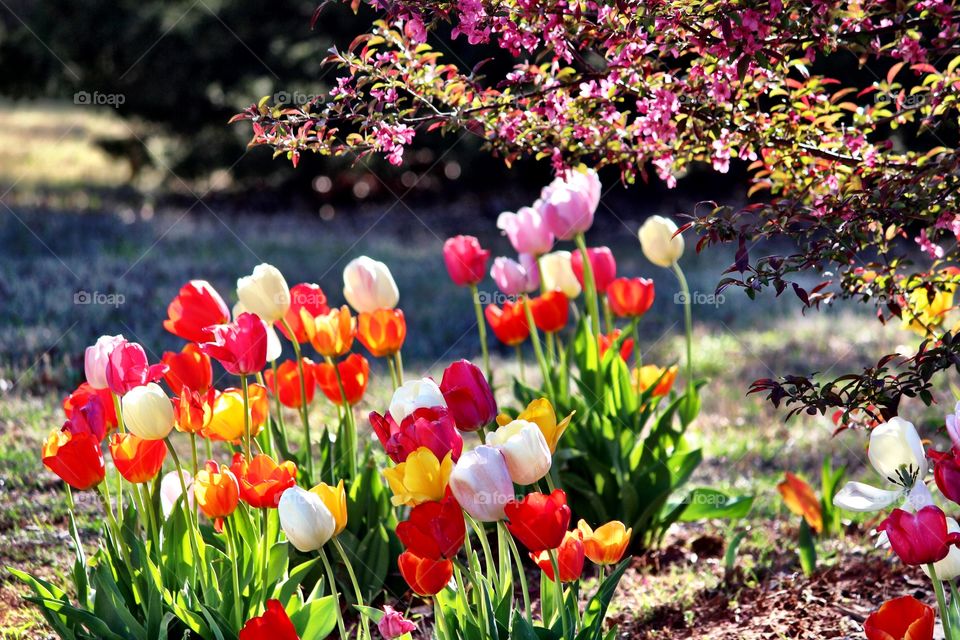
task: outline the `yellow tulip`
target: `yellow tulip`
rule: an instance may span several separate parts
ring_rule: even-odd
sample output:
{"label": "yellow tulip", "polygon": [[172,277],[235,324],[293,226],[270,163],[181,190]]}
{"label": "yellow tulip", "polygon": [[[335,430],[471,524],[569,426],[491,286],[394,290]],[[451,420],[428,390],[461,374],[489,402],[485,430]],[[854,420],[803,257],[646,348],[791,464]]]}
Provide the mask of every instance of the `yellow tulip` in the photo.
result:
{"label": "yellow tulip", "polygon": [[633,528],[627,529],[623,523],[618,521],[611,521],[593,530],[582,518],[577,524],[583,540],[585,555],[593,562],[599,565],[614,564],[620,561],[624,554],[629,543]]}
{"label": "yellow tulip", "polygon": [[[571,413],[558,423],[554,408],[546,398],[541,398],[531,402],[524,411],[517,416],[516,420],[523,420],[535,423],[544,435],[551,453],[555,453],[560,438],[568,426],[575,412]],[[515,419],[505,414],[500,414],[496,419],[498,426],[505,426]]]}
{"label": "yellow tulip", "polygon": [[657,397],[667,395],[674,384],[678,371],[677,365],[666,368],[651,364],[632,371],[632,378],[633,386],[639,390],[639,392],[643,392],[655,385],[653,396]]}
{"label": "yellow tulip", "polygon": [[946,290],[937,290],[931,300],[928,295],[927,289],[923,287],[917,287],[910,292],[906,307],[902,313],[902,323],[903,327],[914,331],[923,336],[929,335],[930,329],[938,326],[942,323],[948,312],[954,308],[953,300],[954,296],[953,284]]}
{"label": "yellow tulip", "polygon": [[341,479],[337,485],[333,487],[322,482],[309,491],[319,496],[332,515],[336,524],[334,536],[338,535],[345,529],[347,522],[347,515],[346,496],[344,486],[344,481]]}
{"label": "yellow tulip", "polygon": [[447,454],[441,462],[428,447],[421,447],[408,455],[406,461],[383,471],[393,493],[392,502],[395,506],[403,505],[415,506],[424,502],[441,500],[444,496],[453,466],[451,454]]}

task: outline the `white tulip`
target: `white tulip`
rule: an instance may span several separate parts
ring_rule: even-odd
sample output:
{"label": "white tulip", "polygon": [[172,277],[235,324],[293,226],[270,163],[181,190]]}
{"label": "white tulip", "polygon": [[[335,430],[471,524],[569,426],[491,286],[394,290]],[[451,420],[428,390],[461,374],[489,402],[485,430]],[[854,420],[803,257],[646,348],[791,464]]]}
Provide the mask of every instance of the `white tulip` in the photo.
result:
{"label": "white tulip", "polygon": [[462,454],[450,475],[448,486],[463,510],[476,519],[482,522],[496,522],[505,518],[504,509],[505,505],[515,499],[514,486],[505,460],[500,451],[491,446],[481,445]]}
{"label": "white tulip", "polygon": [[122,417],[127,430],[140,438],[148,440],[160,440],[166,438],[174,426],[174,412],[171,400],[158,384],[152,382],[145,385],[134,387],[121,398]]}
{"label": "white tulip", "polygon": [[[182,492],[181,483],[176,471],[171,471],[164,475],[161,480],[160,489],[160,499],[161,509],[164,519],[168,518]],[[183,485],[187,487],[188,503],[192,509],[196,500],[192,489],[193,477],[188,471],[184,470],[182,475],[183,481]]]}
{"label": "white tulip", "polygon": [[351,261],[344,270],[343,275],[344,286],[343,293],[348,304],[358,313],[371,312],[381,308],[390,309],[395,308],[399,300],[399,293],[397,286],[389,269],[384,263],[365,256],[362,256]]}
{"label": "white tulip", "polygon": [[528,485],[536,483],[549,472],[552,462],[552,455],[548,444],[540,428],[534,423],[524,420],[515,420],[499,428],[488,436],[486,444],[498,449],[506,461],[511,478],[517,485]]}
{"label": "white tulip", "polygon": [[275,267],[265,263],[256,266],[251,275],[239,278],[237,282],[237,294],[240,302],[246,310],[257,315],[267,323],[273,323],[282,319],[290,307],[291,301],[289,288],[285,279],[281,272]]}
{"label": "white tulip", "polygon": [[278,504],[278,513],[282,529],[293,546],[303,553],[320,549],[333,535],[336,528],[335,519],[319,495],[296,486],[283,491]]}
{"label": "white tulip", "polygon": [[446,407],[447,404],[439,387],[436,382],[429,378],[424,378],[416,380],[408,381],[395,390],[389,406],[389,413],[398,425],[402,423],[405,418],[413,413],[416,409],[434,407]]}
{"label": "white tulip", "polygon": [[684,238],[680,235],[674,236],[678,229],[677,225],[670,219],[657,215],[648,218],[640,228],[638,235],[642,250],[647,259],[655,265],[668,268],[678,261],[684,251]]}
{"label": "white tulip", "polygon": [[571,251],[556,251],[542,256],[539,262],[541,281],[546,291],[559,290],[569,299],[576,298],[581,293],[582,288],[571,266]]}

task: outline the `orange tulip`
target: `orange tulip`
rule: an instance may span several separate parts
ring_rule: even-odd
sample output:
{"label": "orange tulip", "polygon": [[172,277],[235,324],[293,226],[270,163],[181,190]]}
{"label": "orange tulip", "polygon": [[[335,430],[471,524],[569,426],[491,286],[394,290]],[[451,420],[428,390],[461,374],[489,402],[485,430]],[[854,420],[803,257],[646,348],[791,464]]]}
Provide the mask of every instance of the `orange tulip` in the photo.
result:
{"label": "orange tulip", "polygon": [[608,287],[606,293],[610,308],[613,314],[618,317],[640,317],[648,311],[654,301],[655,290],[653,281],[645,278],[629,278],[621,277],[612,281]]}
{"label": "orange tulip", "polygon": [[[362,399],[370,378],[370,370],[368,361],[361,354],[352,354],[335,365],[339,370],[347,403],[354,406]],[[314,366],[314,374],[317,384],[328,399],[336,404],[342,404],[342,399],[333,364],[321,363]]]}
{"label": "orange tulip", "polygon": [[[244,436],[245,428],[243,396],[241,389],[228,388],[217,396],[213,406],[213,414],[209,423],[203,431],[204,436],[214,440],[235,442]],[[269,405],[266,388],[258,384],[250,384],[248,388],[251,419],[250,427],[252,437],[258,435],[266,419],[269,409]]]}
{"label": "orange tulip", "polygon": [[208,518],[215,519],[223,518],[231,515],[238,505],[240,494],[239,483],[234,473],[225,465],[218,465],[214,460],[208,460],[203,468],[198,471],[193,483],[193,489],[196,502],[199,507]]}
{"label": "orange tulip", "polygon": [[51,433],[42,448],[42,461],[46,467],[75,489],[84,490],[91,488],[103,481],[105,474],[105,466],[101,447],[96,437],[88,432],[72,433],[68,430],[56,430]]}
{"label": "orange tulip", "polygon": [[184,386],[179,397],[174,400],[175,428],[181,432],[197,434],[203,434],[212,420],[215,401],[218,393],[212,388],[201,394]]}
{"label": "orange tulip", "polygon": [[866,619],[864,626],[864,632],[868,640],[933,640],[935,624],[935,614],[933,609],[911,596],[904,596],[886,602]]}
{"label": "orange tulip", "polygon": [[678,366],[674,365],[668,368],[664,368],[653,365],[645,365],[638,370],[634,369],[632,374],[633,378],[633,385],[642,393],[654,385],[656,385],[652,395],[655,397],[665,396],[669,393],[675,381],[678,370]]}
{"label": "orange tulip", "polygon": [[412,590],[423,597],[437,594],[445,587],[452,577],[453,573],[453,564],[451,560],[434,560],[417,556],[410,551],[406,551],[398,557],[398,566],[403,577]]}
{"label": "orange tulip", "polygon": [[372,312],[364,312],[359,315],[358,328],[358,338],[374,357],[383,357],[392,355],[400,350],[406,337],[406,324],[403,311],[399,309],[378,309]]}
{"label": "orange tulip", "polygon": [[276,508],[279,503],[280,496],[284,491],[295,484],[297,469],[293,462],[285,461],[279,465],[269,456],[262,454],[254,456],[251,462],[247,462],[242,454],[236,452],[231,466],[231,470],[238,480],[242,499],[251,506],[257,508]]}
{"label": "orange tulip", "polygon": [[166,443],[162,440],[145,440],[131,433],[125,433],[112,435],[109,442],[109,447],[115,466],[123,478],[134,484],[144,483],[150,481],[160,472],[167,453]]}
{"label": "orange tulip", "polygon": [[810,485],[800,478],[790,472],[786,472],[784,480],[777,485],[778,490],[783,498],[785,504],[791,512],[802,517],[815,532],[820,533],[823,528],[823,524],[821,504]]}
{"label": "orange tulip", "polygon": [[325,357],[337,358],[349,352],[355,338],[357,329],[356,319],[352,317],[348,306],[344,305],[337,309],[332,310],[327,314],[312,317],[306,310],[301,310],[301,319],[306,333],[315,350]]}
{"label": "orange tulip", "polygon": [[632,529],[626,529],[623,523],[618,521],[611,521],[594,530],[582,519],[577,524],[583,540],[585,556],[597,565],[615,564],[622,558],[630,541]]}
{"label": "orange tulip", "polygon": [[[607,334],[599,334],[598,339],[599,354],[601,358],[612,345],[614,341],[618,339],[622,334],[622,329],[615,329]],[[632,337],[628,337],[621,343],[620,350],[620,356],[626,362],[628,362],[633,352],[634,345],[634,341]]]}
{"label": "orange tulip", "polygon": [[[572,582],[577,580],[581,577],[585,556],[584,545],[579,531],[567,531],[564,539],[557,551],[557,558],[561,582]],[[531,558],[552,582],[554,579],[554,572],[549,551],[544,550],[536,553],[530,553]]]}
{"label": "orange tulip", "polygon": [[180,395],[184,386],[192,390],[202,393],[206,392],[212,385],[212,371],[211,360],[209,356],[201,352],[198,345],[194,343],[187,343],[179,353],[173,352],[163,352],[162,363],[167,365],[168,369],[164,375],[164,379],[175,395]]}
{"label": "orange tulip", "polygon": [[[265,381],[271,392],[279,395],[280,402],[285,406],[297,409],[303,405],[299,372],[296,361],[288,360],[277,366],[276,381],[272,369],[266,370],[264,374]],[[314,369],[316,365],[307,358],[303,359],[304,386],[306,390],[306,405],[312,403],[315,391],[315,380]]]}
{"label": "orange tulip", "polygon": [[502,307],[492,304],[488,305],[484,311],[485,317],[495,335],[500,341],[509,346],[517,345],[525,341],[530,333],[522,302],[504,302]]}
{"label": "orange tulip", "polygon": [[309,342],[309,336],[304,322],[301,317],[301,310],[308,314],[311,319],[329,313],[330,309],[327,303],[327,298],[322,290],[318,285],[310,283],[300,283],[290,288],[290,306],[283,319],[293,332],[292,338],[283,323],[278,323],[277,327],[286,338],[301,343]]}

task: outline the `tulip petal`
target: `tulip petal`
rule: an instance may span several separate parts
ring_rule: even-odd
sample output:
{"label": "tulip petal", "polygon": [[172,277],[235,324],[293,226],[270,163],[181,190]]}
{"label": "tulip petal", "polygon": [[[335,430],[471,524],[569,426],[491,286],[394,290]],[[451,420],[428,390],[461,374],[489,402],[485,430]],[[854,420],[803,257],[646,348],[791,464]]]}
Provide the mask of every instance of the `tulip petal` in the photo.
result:
{"label": "tulip petal", "polygon": [[902,495],[902,491],[892,491],[880,489],[860,482],[848,482],[834,497],[833,504],[848,511],[859,512],[873,512],[886,508],[898,500]]}

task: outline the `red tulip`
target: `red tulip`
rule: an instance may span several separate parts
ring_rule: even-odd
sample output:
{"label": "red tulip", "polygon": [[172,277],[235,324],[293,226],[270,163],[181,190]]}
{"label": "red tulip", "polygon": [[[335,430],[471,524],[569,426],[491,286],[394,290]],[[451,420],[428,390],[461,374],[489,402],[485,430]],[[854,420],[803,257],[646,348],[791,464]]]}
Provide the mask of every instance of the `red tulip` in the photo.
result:
{"label": "red tulip", "polygon": [[560,291],[550,291],[530,300],[531,311],[537,328],[542,331],[552,333],[559,331],[566,326],[569,314],[569,306],[567,297]]}
{"label": "red tulip", "polygon": [[68,420],[72,418],[74,412],[86,405],[91,398],[98,398],[103,409],[105,425],[108,432],[118,427],[115,405],[109,388],[95,389],[85,382],[79,385],[76,390],[63,400],[62,406]]}
{"label": "red tulip", "polygon": [[458,286],[475,286],[483,279],[491,252],[482,248],[477,237],[460,235],[447,239],[443,247],[443,255],[448,273],[452,281]]}
{"label": "red tulip", "polygon": [[279,600],[268,600],[266,604],[266,610],[262,616],[252,618],[248,620],[240,631],[238,640],[300,640],[296,630],[293,624]]}
{"label": "red tulip", "polygon": [[558,489],[547,495],[539,492],[527,494],[521,501],[512,501],[506,505],[504,511],[508,521],[507,528],[529,551],[536,552],[544,550],[555,549],[561,545],[570,523],[571,511],[567,504],[565,491]]}
{"label": "red tulip", "polygon": [[[590,260],[597,292],[601,294],[606,293],[608,287],[616,276],[616,260],[608,247],[587,248],[588,256]],[[573,250],[571,257],[571,266],[578,281],[584,287],[582,252]]]}
{"label": "red tulip", "polygon": [[488,382],[479,367],[466,360],[461,360],[451,364],[445,369],[439,387],[456,426],[459,430],[469,432],[475,431],[492,422],[497,416],[497,404]]}
{"label": "red tulip", "polygon": [[247,463],[243,455],[239,453],[235,453],[231,467],[232,472],[239,482],[241,498],[251,506],[257,508],[276,508],[282,493],[287,489],[295,484],[297,469],[293,462],[286,461],[279,465],[269,456],[262,454],[254,456],[251,462]]}
{"label": "red tulip", "polygon": [[948,533],[945,514],[938,506],[928,505],[914,514],[897,508],[878,526],[877,531],[886,531],[892,548],[903,563],[910,565],[922,565],[936,562],[946,557],[951,545],[960,545],[960,533]]}
{"label": "red tulip", "polygon": [[618,317],[639,317],[646,313],[651,307],[655,297],[655,288],[652,280],[643,278],[629,278],[621,277],[612,281],[608,287],[606,293],[611,312]]}
{"label": "red tulip", "polygon": [[937,486],[942,494],[948,499],[954,502],[960,502],[960,449],[954,447],[948,452],[941,452],[933,450],[928,451],[928,457],[934,461],[934,476]]}
{"label": "red tulip", "polygon": [[[279,394],[280,403],[286,407],[297,408],[303,406],[303,399],[301,393],[301,385],[298,364],[293,360],[286,360],[277,367],[276,379],[272,369],[267,369],[264,373],[264,379],[272,394]],[[306,404],[312,403],[315,391],[315,364],[306,357],[303,361],[304,386],[306,390]]]}
{"label": "red tulip", "polygon": [[436,560],[454,558],[463,544],[466,532],[463,512],[449,491],[442,501],[426,502],[419,504],[411,510],[408,520],[399,523],[396,528],[396,534],[407,550],[421,557]]}
{"label": "red tulip", "polygon": [[[617,329],[607,334],[599,334],[598,341],[599,354],[601,358],[612,345],[614,341],[622,335],[622,329]],[[634,341],[632,337],[628,337],[621,343],[620,350],[620,356],[625,362],[629,362],[631,356],[633,352],[634,345]]]}
{"label": "red tulip", "polygon": [[405,461],[409,454],[421,447],[426,447],[432,451],[438,460],[442,460],[449,452],[453,461],[457,461],[462,453],[463,441],[456,429],[452,415],[443,407],[422,407],[415,410],[398,425],[389,413],[384,416],[372,411],[369,417],[373,429],[389,457],[397,464]]}
{"label": "red tulip", "polygon": [[[579,531],[568,531],[565,535],[563,541],[557,551],[557,559],[561,582],[573,582],[580,578],[585,560],[585,547],[580,535]],[[554,573],[551,559],[548,551],[544,550],[537,553],[531,553],[531,559],[537,564],[550,580],[554,581]]]}
{"label": "red tulip", "polygon": [[212,341],[200,343],[200,350],[219,361],[228,372],[235,375],[252,375],[262,370],[266,363],[267,339],[266,323],[254,314],[245,312],[239,315],[234,322],[212,326],[207,329],[207,338]]}
{"label": "red tulip", "polygon": [[73,433],[68,430],[58,430],[51,433],[42,448],[42,460],[44,465],[73,488],[79,490],[89,489],[103,481],[105,474],[105,465],[101,447],[96,436],[87,431]]}
{"label": "red tulip", "polygon": [[933,608],[919,601],[911,596],[904,596],[886,602],[876,611],[867,618],[864,624],[864,632],[868,640],[933,640],[935,624],[935,614]]}
{"label": "red tulip", "polygon": [[399,570],[407,583],[414,592],[422,596],[431,596],[440,592],[451,579],[453,572],[453,564],[451,560],[436,560],[420,557],[409,551],[406,551],[399,556],[398,563]]}
{"label": "red tulip", "polygon": [[168,367],[164,379],[175,395],[180,396],[184,385],[191,390],[203,394],[212,387],[212,367],[210,357],[201,351],[199,345],[191,342],[185,345],[179,353],[173,352],[164,352],[160,361]]}
{"label": "red tulip", "polygon": [[204,331],[206,327],[229,322],[229,309],[221,297],[208,282],[201,280],[192,280],[182,287],[167,309],[168,319],[163,322],[164,328],[175,335],[192,342],[203,342],[209,338]]}
{"label": "red tulip", "polygon": [[76,435],[82,433],[90,433],[99,443],[104,438],[107,432],[105,413],[102,402],[98,396],[89,396],[86,404],[71,411],[68,418],[61,429]]}
{"label": "red tulip", "polygon": [[310,283],[300,283],[290,288],[290,306],[283,318],[293,331],[294,335],[291,337],[283,323],[278,323],[277,327],[288,340],[295,340],[301,344],[309,342],[310,338],[301,316],[301,309],[312,318],[328,314],[330,311],[325,294],[318,285]]}
{"label": "red tulip", "polygon": [[497,338],[506,345],[513,346],[524,342],[529,335],[529,328],[522,302],[505,302],[501,308],[492,303],[485,308],[485,317]]}
{"label": "red tulip", "polygon": [[168,367],[164,364],[149,365],[146,353],[142,346],[136,343],[124,341],[113,349],[109,357],[106,373],[108,387],[116,395],[123,396],[131,389],[160,379],[165,373]]}
{"label": "red tulip", "polygon": [[136,484],[147,482],[155,478],[161,469],[167,453],[166,443],[162,440],[145,440],[131,433],[113,434],[110,440],[109,447],[114,463],[121,476],[129,482]]}
{"label": "red tulip", "polygon": [[362,399],[370,378],[370,371],[369,364],[366,358],[359,354],[352,354],[335,365],[339,371],[343,388],[343,396],[341,394],[335,371],[332,364],[326,363],[321,363],[314,365],[314,375],[317,384],[326,397],[332,402],[340,406],[343,402],[344,395],[349,406],[355,405]]}

